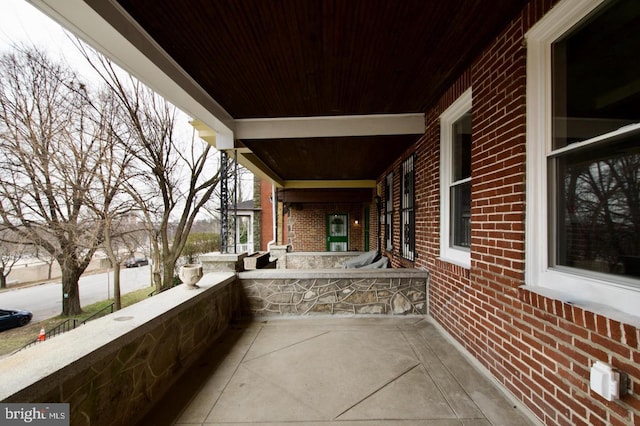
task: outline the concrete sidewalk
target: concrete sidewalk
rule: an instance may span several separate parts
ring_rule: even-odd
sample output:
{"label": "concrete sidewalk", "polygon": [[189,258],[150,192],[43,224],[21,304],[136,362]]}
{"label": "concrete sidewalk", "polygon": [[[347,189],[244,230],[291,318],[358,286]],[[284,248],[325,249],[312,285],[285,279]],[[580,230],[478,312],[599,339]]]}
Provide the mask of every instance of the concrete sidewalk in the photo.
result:
{"label": "concrete sidewalk", "polygon": [[211,355],[200,360],[141,424],[206,425],[275,425],[279,424],[296,425],[429,425],[448,426],[529,425],[534,424],[480,373],[423,317],[374,317],[343,318],[317,316],[291,319],[270,319],[237,325],[211,351]]}

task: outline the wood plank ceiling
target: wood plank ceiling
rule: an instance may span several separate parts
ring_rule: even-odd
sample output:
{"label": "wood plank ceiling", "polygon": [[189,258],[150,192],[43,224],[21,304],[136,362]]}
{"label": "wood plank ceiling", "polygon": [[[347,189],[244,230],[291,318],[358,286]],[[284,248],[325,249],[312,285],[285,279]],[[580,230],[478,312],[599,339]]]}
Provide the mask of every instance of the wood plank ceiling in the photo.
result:
{"label": "wood plank ceiling", "polygon": [[[127,13],[214,99],[235,119],[384,114],[424,113],[528,0],[267,0],[117,0]],[[419,138],[419,135],[253,140],[243,142],[258,157],[284,179],[375,179],[407,148]]]}

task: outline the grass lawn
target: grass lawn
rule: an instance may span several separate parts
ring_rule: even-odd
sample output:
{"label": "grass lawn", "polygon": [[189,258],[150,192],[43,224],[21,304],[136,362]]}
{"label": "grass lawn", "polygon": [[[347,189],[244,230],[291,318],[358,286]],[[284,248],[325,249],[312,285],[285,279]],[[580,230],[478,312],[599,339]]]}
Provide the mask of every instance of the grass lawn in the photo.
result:
{"label": "grass lawn", "polygon": [[[44,327],[47,332],[71,317],[82,321],[87,318],[96,313],[113,302],[113,299],[111,299],[81,307],[84,312],[81,316],[66,317],[58,316],[38,322],[31,322],[25,326],[7,330],[0,332],[0,357],[11,353],[38,338],[41,328]],[[121,303],[123,308],[136,303],[146,298],[154,289],[154,287],[148,287],[121,296]],[[111,310],[105,310],[104,315],[109,314]]]}

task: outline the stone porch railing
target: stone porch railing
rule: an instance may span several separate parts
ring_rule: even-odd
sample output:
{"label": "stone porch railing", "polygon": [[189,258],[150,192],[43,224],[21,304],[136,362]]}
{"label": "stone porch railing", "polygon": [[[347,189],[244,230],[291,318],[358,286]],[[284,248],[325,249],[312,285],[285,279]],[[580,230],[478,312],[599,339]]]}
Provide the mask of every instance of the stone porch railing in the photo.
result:
{"label": "stone porch railing", "polygon": [[[179,286],[3,359],[0,368],[0,401],[8,403],[70,403],[71,425],[129,425],[138,423],[203,353],[214,345],[217,339],[227,328],[233,317],[247,311],[253,314],[426,314],[428,272],[419,270],[401,269],[358,270],[354,269],[306,270],[264,269],[238,273],[234,271],[207,273],[198,284],[200,289],[192,290]],[[224,265],[205,264],[208,270],[240,267],[241,256],[220,260]]]}
{"label": "stone porch railing", "polygon": [[362,252],[288,252],[277,259],[277,269],[326,269],[341,268],[344,262],[364,253]]}
{"label": "stone porch railing", "polygon": [[260,316],[277,314],[300,315],[317,313],[344,314],[427,314],[427,293],[428,271],[412,269],[325,269],[319,270],[297,269],[266,269],[239,273],[238,277],[251,314]]}
{"label": "stone porch railing", "polygon": [[191,290],[181,285],[47,341],[26,349],[2,360],[0,364],[0,401],[26,403],[69,403],[71,408],[70,425],[135,425],[170,388],[173,384],[215,341],[226,329],[233,315],[239,312],[241,296],[235,273],[207,273],[198,284],[201,289]]}

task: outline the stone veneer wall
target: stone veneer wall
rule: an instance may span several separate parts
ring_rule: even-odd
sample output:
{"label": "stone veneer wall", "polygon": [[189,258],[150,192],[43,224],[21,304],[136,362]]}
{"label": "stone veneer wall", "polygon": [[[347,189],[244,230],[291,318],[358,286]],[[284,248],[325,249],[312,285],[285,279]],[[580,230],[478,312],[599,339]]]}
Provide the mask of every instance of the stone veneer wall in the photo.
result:
{"label": "stone veneer wall", "polygon": [[280,270],[276,269],[245,272],[238,275],[250,312],[255,315],[266,315],[283,314],[300,315],[316,313],[345,314],[427,314],[427,293],[428,271],[405,269],[367,270],[348,269],[336,270]]}
{"label": "stone veneer wall", "polygon": [[76,329],[5,358],[0,365],[0,402],[58,402],[70,404],[72,425],[125,425],[136,424],[190,366],[226,329],[231,319],[238,311],[241,297],[235,276],[231,273],[206,274],[199,284],[201,288],[193,291],[179,286]]}
{"label": "stone veneer wall", "polygon": [[203,267],[203,271],[205,274],[209,272],[235,272],[244,270],[244,258],[248,256],[246,252],[238,253],[229,253],[212,252],[199,255],[199,260]]}
{"label": "stone veneer wall", "polygon": [[279,258],[277,264],[277,269],[320,269],[343,268],[342,263],[364,253],[365,252],[289,252]]}

